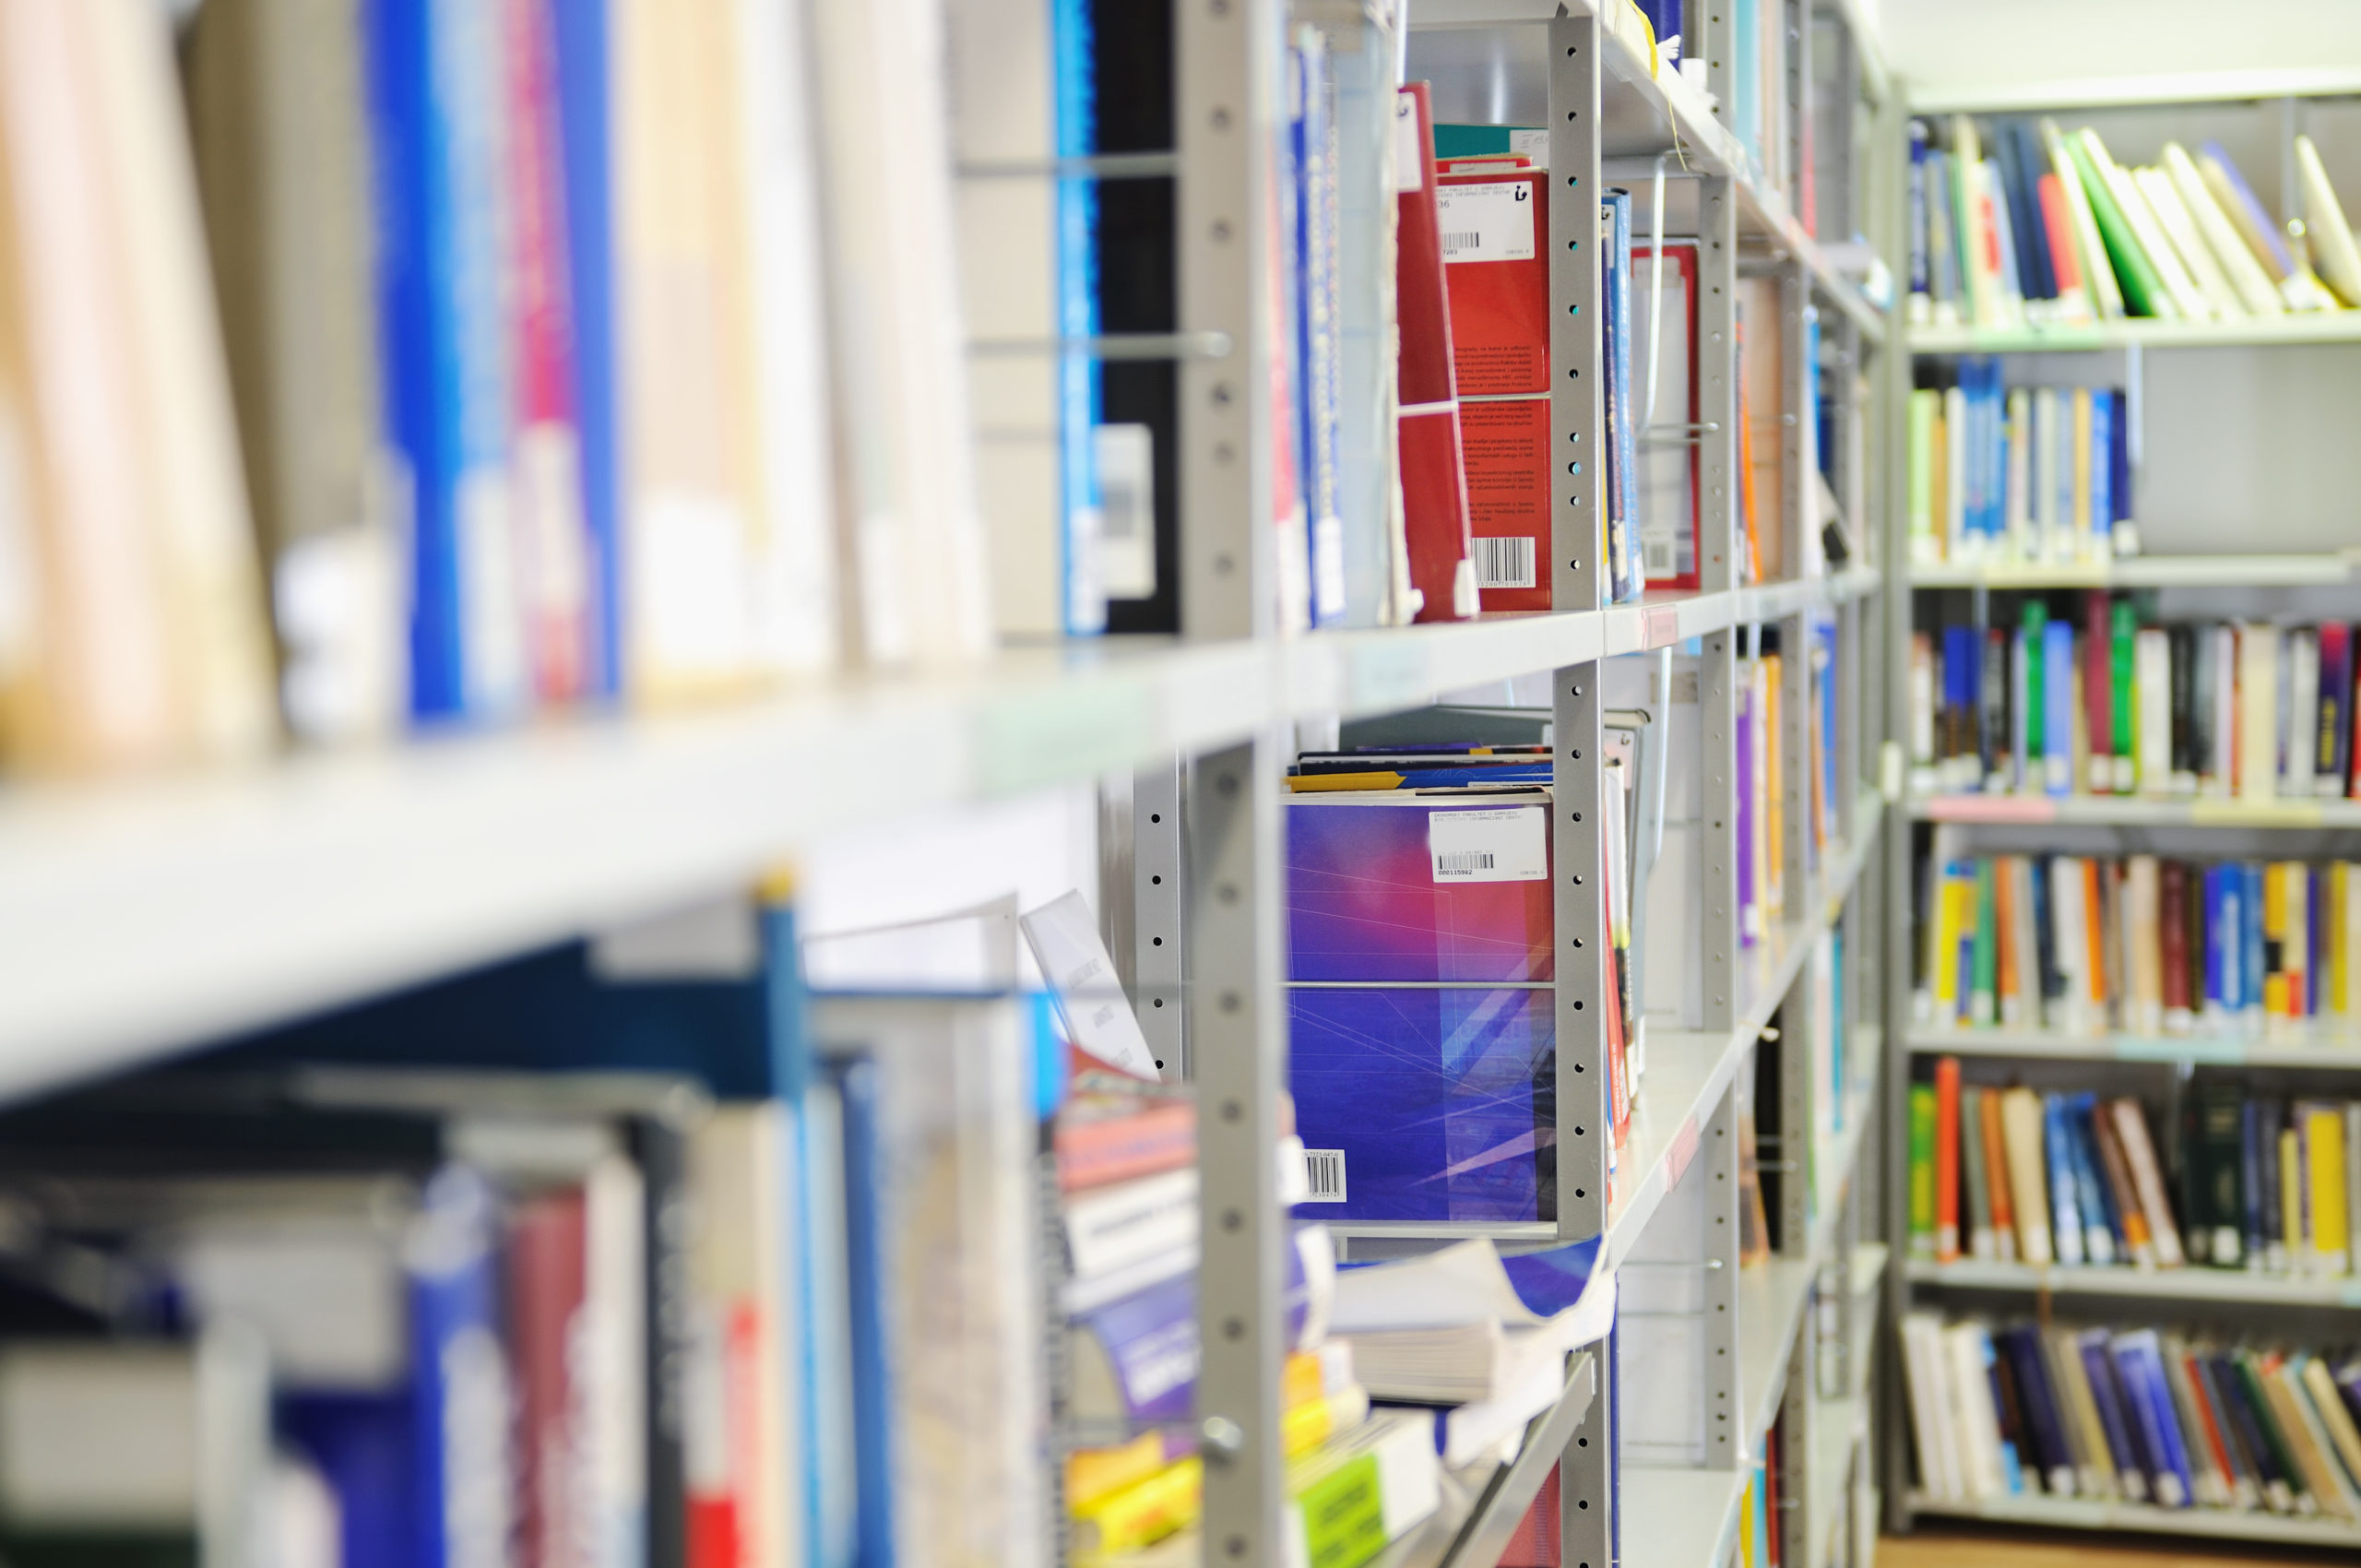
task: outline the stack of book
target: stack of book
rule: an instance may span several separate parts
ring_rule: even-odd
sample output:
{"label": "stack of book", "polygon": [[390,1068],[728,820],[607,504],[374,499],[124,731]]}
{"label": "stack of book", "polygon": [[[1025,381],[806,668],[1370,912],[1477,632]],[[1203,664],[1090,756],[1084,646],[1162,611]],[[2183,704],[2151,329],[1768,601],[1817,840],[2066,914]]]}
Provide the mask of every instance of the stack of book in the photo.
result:
{"label": "stack of book", "polygon": [[2361,254],[2309,137],[2294,138],[2305,221],[2283,234],[2220,144],[2206,142],[2194,158],[2175,141],[2163,143],[2156,165],[2127,169],[2116,161],[2094,128],[2063,131],[2053,120],[1975,119],[1956,114],[1944,123],[1914,122],[1911,128],[1910,321],[1993,328],[2144,317],[2198,322],[2238,320],[2361,305]]}
{"label": "stack of book", "polygon": [[2024,595],[2014,615],[1987,627],[1955,623],[1913,634],[1910,677],[1913,785],[1920,793],[1969,791],[2276,799],[2345,798],[2355,789],[2354,630],[2343,622],[2286,626],[2263,622],[2153,624],[2131,599],[2094,590],[2081,594]]}
{"label": "stack of book", "polygon": [[2103,1102],[2092,1094],[2037,1093],[2031,1088],[1963,1086],[1956,1058],[1938,1063],[1934,1083],[1913,1084],[1910,1094],[1910,1242],[1914,1254],[1948,1263],[1965,1255],[1978,1260],[2177,1267],[2187,1261],[2162,1165],[2141,1103],[2130,1098]]}
{"label": "stack of book", "polygon": [[2190,1087],[2176,1143],[2155,1141],[2139,1100],[1962,1083],[1956,1058],[1938,1063],[1933,1083],[1913,1085],[1910,1106],[1910,1240],[1915,1255],[1935,1259],[2174,1268],[2191,1264],[2311,1277],[2344,1277],[2355,1271],[2353,1217],[2361,1213],[2361,1101],[2254,1093],[2241,1082],[2206,1076]]}
{"label": "stack of book", "polygon": [[2232,1509],[2361,1522],[2361,1362],[2313,1349],[2257,1347],[2142,1329],[2122,1332],[1968,1320],[1953,1323],[1922,1311],[1904,1317],[1903,1345],[1919,1480],[1929,1502],[1961,1504],[2030,1495],[2114,1500],[2170,1509]]}
{"label": "stack of book", "polygon": [[2130,428],[2127,396],[2120,388],[2003,386],[1999,362],[1987,358],[1921,366],[1908,407],[1908,534],[1914,562],[2100,562],[2113,554],[2137,552],[2130,492]]}
{"label": "stack of book", "polygon": [[2084,1036],[2116,1030],[2147,1035],[2240,1034],[2294,1040],[2352,1036],[2361,1022],[2361,875],[2346,861],[2190,861],[2140,854],[2119,859],[2039,854],[1975,857],[1963,852],[1957,828],[1939,828],[1921,885],[1922,963],[1915,1005],[1919,1021],[1938,1027],[2041,1028]]}

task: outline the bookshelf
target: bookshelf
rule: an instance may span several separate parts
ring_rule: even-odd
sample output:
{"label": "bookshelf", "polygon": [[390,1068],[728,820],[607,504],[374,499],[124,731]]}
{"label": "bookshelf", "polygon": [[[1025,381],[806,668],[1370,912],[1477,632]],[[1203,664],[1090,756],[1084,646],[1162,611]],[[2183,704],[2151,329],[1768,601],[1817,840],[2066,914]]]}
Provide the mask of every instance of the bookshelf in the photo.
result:
{"label": "bookshelf", "polygon": [[[1172,806],[1107,853],[1133,872],[1135,988],[1169,981],[1175,1005],[1153,1026],[1179,1046],[1201,1106],[1200,1428],[1236,1434],[1204,1473],[1206,1538],[1169,1544],[1165,1556],[1238,1568],[1282,1562],[1287,1494],[1278,1432],[1287,1227],[1272,1163],[1286,1080],[1283,772],[1302,727],[1399,712],[1537,672],[1549,677],[1559,844],[1557,1104],[1561,1123],[1608,1126],[1600,954],[1602,665],[1677,649],[1697,660],[1701,847],[1691,923],[1655,932],[1656,963],[1703,977],[1700,1026],[1658,1028],[1612,1187],[1598,1132],[1561,1140],[1557,1221],[1497,1233],[1514,1244],[1603,1238],[1602,1268],[1655,1263],[1677,1218],[1701,1227],[1713,1314],[1691,1370],[1709,1410],[1699,1465],[1617,1467],[1610,1362],[1581,1352],[1514,1462],[1446,1479],[1444,1511],[1376,1560],[1391,1568],[1488,1568],[1559,1464],[1567,1561],[1604,1562],[1619,1524],[1626,1558],[1656,1568],[1719,1568],[1738,1535],[1749,1479],[1776,1429],[1783,1486],[1822,1502],[1775,1521],[1798,1568],[1853,1562],[1823,1527],[1856,1485],[1872,1429],[1859,1396],[1823,1401],[1812,1389],[1814,1291],[1859,1273],[1879,1181],[1870,1122],[1891,1036],[1877,1021],[1891,878],[1878,874],[1908,819],[1877,778],[1897,564],[1880,549],[1892,457],[1884,405],[1901,378],[1899,321],[1801,219],[1800,120],[1819,106],[1845,134],[1818,195],[1823,236],[1868,235],[1892,265],[1900,105],[1858,0],[1772,5],[1797,55],[1786,86],[1790,145],[1755,156],[1730,127],[1726,70],[1709,92],[1655,54],[1641,14],[1623,0],[1439,0],[1411,7],[1410,72],[1470,105],[1501,67],[1514,86],[1502,123],[1550,125],[1550,171],[1596,187],[1669,154],[1668,228],[1709,248],[1702,587],[1608,604],[1599,564],[1603,476],[1584,472],[1553,505],[1552,610],[1437,625],[1281,635],[1275,620],[1271,390],[1240,371],[1274,352],[1265,230],[1280,0],[1176,6],[1176,148],[1100,173],[1178,176],[1178,306],[1180,634],[1063,639],[899,672],[817,676],[744,699],[664,712],[615,711],[92,782],[10,781],[0,794],[0,1099],[24,1101],[738,891],[827,835],[1126,773]],[[1781,742],[1786,916],[1750,944],[1739,936],[1735,856],[1738,671],[1766,628],[1790,651]],[[1788,420],[1774,431],[1790,484],[1762,501],[1787,542],[1760,584],[1741,580],[1735,295],[1741,270],[1776,273]],[[1738,1086],[1776,1020],[1791,1037],[1778,1092],[1795,1140],[1776,1256],[1743,1269],[1737,1259]],[[1553,248],[1551,301],[1594,307],[1552,335],[1553,435],[1604,434],[1598,262]],[[1806,647],[1823,616],[1836,630],[1835,836],[1809,846]],[[1859,374],[1869,394],[1829,399],[1836,496],[1857,546],[1850,564],[1812,571],[1807,436],[1824,384]],[[1814,950],[1834,932],[1847,956],[1833,999],[1854,1073],[1843,1086],[1813,1083],[1806,1051]],[[1414,1251],[1469,1229],[1340,1227],[1355,1252]],[[1840,1132],[1804,1143],[1831,1094],[1844,1109]],[[985,159],[967,172],[1013,178],[1024,170]]]}
{"label": "bookshelf", "polygon": [[[1987,1343],[2002,1348],[2001,1325],[2058,1319],[2119,1336],[2148,1328],[2209,1344],[2235,1324],[2292,1347],[2334,1344],[2361,1293],[2349,1277],[2191,1266],[2168,1268],[1999,1262],[1968,1254],[1964,1188],[1961,1256],[1910,1255],[1908,1095],[1943,1058],[1958,1058],[1972,1084],[2122,1094],[2153,1084],[2177,1111],[2188,1087],[2252,1071],[2248,1096],[2304,1093],[2339,1101],[2352,1094],[2361,1050],[2341,1027],[2090,1030],[1932,1024],[1909,982],[1925,914],[1913,905],[1912,864],[1941,842],[1971,853],[2259,858],[2338,856],[2361,820],[2361,803],[2340,797],[2085,793],[2079,778],[2073,793],[1896,791],[1889,907],[1910,912],[1889,928],[1884,1221],[1892,1253],[1882,1332],[1890,1371],[1880,1396],[1890,1441],[1876,1481],[1887,1529],[1903,1533],[1918,1518],[2352,1549],[2361,1533],[2336,1517],[2206,1506],[2174,1508],[2041,1491],[1945,1498],[1911,1458],[1918,1443],[1904,1371],[1903,1317],[1916,1308],[1992,1326]],[[2130,388],[2131,521],[2141,524],[2142,552],[2109,559],[2037,562],[2004,557],[1909,561],[1895,566],[1890,658],[1909,658],[1911,636],[1970,618],[1977,633],[2017,624],[1989,596],[2074,592],[2095,590],[2136,598],[2143,625],[2233,615],[2291,624],[2349,619],[2355,607],[2353,558],[2303,516],[2302,487],[2336,462],[2332,439],[2312,430],[2270,453],[2233,442],[2214,455],[2250,506],[2209,495],[2206,518],[2168,514],[2178,483],[2174,418],[2191,419],[2205,380],[2342,374],[2361,334],[2361,312],[2341,309],[2308,315],[1996,327],[1916,321],[1904,333],[1914,386],[1964,384],[1971,362],[1997,362],[2012,391],[2093,385]],[[2162,142],[2220,139],[2278,196],[2272,221],[2296,218],[2294,138],[2314,101],[2350,100],[2361,84],[2349,69],[2305,67],[1914,90],[1909,109],[1955,146],[1947,117],[2052,116],[2061,126],[2099,125],[2125,165],[2157,160]],[[1910,703],[1890,684],[1893,780],[1914,735]],[[2313,135],[2344,137],[2342,105],[2309,119]],[[2178,1159],[2196,1134],[2163,1127]],[[1906,516],[1909,495],[1889,495],[1888,517]],[[1888,560],[1906,552],[1906,536],[1893,535]],[[2290,491],[2271,489],[2279,470],[2292,474]]]}

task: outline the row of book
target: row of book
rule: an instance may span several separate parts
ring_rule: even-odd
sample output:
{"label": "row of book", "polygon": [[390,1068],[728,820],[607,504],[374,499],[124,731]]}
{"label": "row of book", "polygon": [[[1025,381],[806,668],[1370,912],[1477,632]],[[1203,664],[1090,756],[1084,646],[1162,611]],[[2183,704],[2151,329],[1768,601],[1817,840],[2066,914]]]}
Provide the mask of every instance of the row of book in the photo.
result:
{"label": "row of book", "polygon": [[1912,322],[1996,327],[2150,317],[2199,322],[2261,317],[2361,305],[2361,255],[2311,138],[2295,137],[2292,153],[2306,218],[2284,232],[2266,213],[2225,148],[2208,141],[2194,157],[2174,141],[2163,143],[2155,166],[2126,168],[2116,161],[2094,128],[2062,132],[2055,122],[1952,116],[1947,123],[1913,122],[1911,129],[1910,309]]}
{"label": "row of book", "polygon": [[2355,659],[2352,629],[2342,623],[2285,626],[2259,622],[2155,624],[2129,598],[2094,590],[2080,596],[2079,624],[2066,596],[2025,595],[2011,626],[1952,624],[1912,634],[1910,739],[1915,787],[1920,791],[2229,797],[2244,800],[2343,798],[2355,791]]}
{"label": "row of book", "polygon": [[2130,487],[2129,407],[2123,390],[2101,387],[2003,386],[1999,361],[1964,359],[1950,369],[1925,368],[1908,406],[1908,526],[1913,562],[2099,562],[2138,549]]}
{"label": "row of book", "polygon": [[1970,1319],[1949,1323],[1933,1312],[1913,1312],[1903,1320],[1904,1361],[1920,1483],[1931,1498],[1958,1503],[2028,1495],[2120,1500],[2171,1509],[2205,1508],[2361,1520],[2361,1361],[2331,1351],[2224,1343],[2144,1329],[2117,1332]]}
{"label": "row of book", "polygon": [[1922,882],[1922,959],[1916,1009],[1920,1021],[1940,1027],[2036,1028],[2080,1036],[2118,1030],[2147,1036],[2230,1031],[2298,1039],[2352,1028],[2361,999],[2353,993],[2361,938],[2361,878],[2346,861],[2196,862],[2142,854],[2117,859],[2036,854],[1975,857],[1964,852],[1958,828],[1938,829]]}

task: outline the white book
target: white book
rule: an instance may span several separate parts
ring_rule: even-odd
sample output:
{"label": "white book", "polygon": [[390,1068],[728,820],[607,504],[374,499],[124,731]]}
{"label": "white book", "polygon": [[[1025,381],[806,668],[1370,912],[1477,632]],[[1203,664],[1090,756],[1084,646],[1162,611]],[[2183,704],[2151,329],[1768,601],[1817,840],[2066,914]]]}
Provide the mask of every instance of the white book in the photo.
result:
{"label": "white book", "polygon": [[2321,280],[2348,306],[2361,306],[2361,253],[2311,137],[2297,136],[2294,144],[2305,211],[2309,254]]}
{"label": "white book", "polygon": [[2207,185],[2194,161],[2178,143],[2166,141],[2162,149],[2163,167],[2220,268],[2248,314],[2259,316],[2284,315],[2286,303]]}
{"label": "white book", "polygon": [[2053,942],[2058,965],[2066,983],[2059,1028],[2070,1035],[2092,1033],[2098,1027],[2089,1009],[2088,944],[2084,922],[2084,888],[2081,859],[2060,855],[2051,860]]}
{"label": "white book", "polygon": [[2247,315],[2242,300],[2200,233],[2193,217],[2189,213],[2169,173],[2158,166],[2130,171],[2182,266],[2215,316],[2231,320]]}
{"label": "white book", "polygon": [[2211,317],[2210,306],[2184,270],[2135,180],[2112,159],[2095,130],[2086,127],[2078,133],[2097,173],[2106,184],[2139,246],[2145,252],[2165,288],[2162,297],[2154,301],[2159,315],[2172,318],[2203,320]]}
{"label": "white book", "polygon": [[2035,529],[2032,513],[2032,450],[2031,442],[2032,398],[2028,388],[2011,388],[2007,397],[2005,513],[2007,532],[2013,552],[2021,559],[2037,559],[2041,549],[2040,534]]}
{"label": "white book", "polygon": [[2312,628],[2298,628],[2288,633],[2284,640],[2285,657],[2283,661],[2288,702],[2280,718],[2283,794],[2297,798],[2313,796],[2317,740],[2315,729],[2318,712],[2319,682],[2318,633]]}
{"label": "white book", "polygon": [[1946,1362],[1941,1319],[1930,1312],[1907,1313],[1903,1324],[1903,1345],[1913,1427],[1917,1442],[1921,1483],[1929,1494],[1947,1502],[1965,1502],[1966,1491],[1958,1472],[1954,1426],[1946,1395]]}
{"label": "white book", "polygon": [[1062,1220],[1070,1273],[1077,1279],[1089,1279],[1135,1266],[1159,1255],[1195,1247],[1198,1237],[1198,1171],[1192,1166],[1078,1194],[1064,1203]]}
{"label": "white book", "polygon": [[1962,1478],[1969,1500],[1976,1501],[2006,1494],[2007,1489],[2000,1463],[2000,1439],[1989,1377],[1990,1344],[1982,1325],[1964,1322],[1944,1330],[1952,1391],[1957,1400],[1955,1442],[1962,1456]]}
{"label": "white book", "polygon": [[2216,711],[2234,714],[2236,733],[2236,795],[2241,799],[2270,800],[2276,795],[2279,754],[2278,690],[2281,637],[2276,628],[2267,624],[2245,623],[2237,625],[2236,684],[2232,697]]}
{"label": "white book", "polygon": [[2237,737],[2237,719],[2236,702],[2237,644],[2236,628],[2225,623],[2212,627],[2208,635],[2205,667],[2200,676],[2211,683],[2212,727],[2209,741],[2212,771],[2211,792],[2221,797],[2233,793]]}

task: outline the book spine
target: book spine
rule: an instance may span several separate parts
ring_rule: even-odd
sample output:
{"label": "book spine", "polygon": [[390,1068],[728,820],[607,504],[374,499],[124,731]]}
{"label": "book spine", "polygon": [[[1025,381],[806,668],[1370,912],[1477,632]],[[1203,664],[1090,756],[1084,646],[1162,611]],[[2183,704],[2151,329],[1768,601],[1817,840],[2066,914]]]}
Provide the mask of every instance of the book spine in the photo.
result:
{"label": "book spine", "polygon": [[2002,1090],[1989,1089],[1977,1092],[1979,1124],[1976,1132],[1987,1178],[1994,1256],[2003,1262],[2015,1262],[2019,1254],[2009,1166],[2002,1130]]}
{"label": "book spine", "polygon": [[2082,1265],[2086,1260],[2079,1188],[2065,1122],[2064,1096],[2053,1093],[2042,1097],[2041,1145],[2051,1206],[2050,1234],[2058,1262],[2070,1265]]}
{"label": "book spine", "polygon": [[409,1320],[416,1518],[422,1568],[460,1568],[466,1564],[506,1561],[515,1496],[509,1420],[512,1378],[503,1342],[496,1261],[492,1245],[494,1198],[481,1177],[465,1167],[445,1167],[430,1183],[410,1244]]}
{"label": "book spine", "polygon": [[1908,1096],[1909,1126],[1909,1243],[1912,1255],[1931,1258],[1938,1256],[1937,1090],[1931,1083],[1912,1085]]}
{"label": "book spine", "polygon": [[622,687],[619,543],[618,405],[610,146],[609,22],[606,6],[556,5],[552,8],[564,177],[566,266],[581,473],[580,485],[588,581],[586,692],[592,696],[614,697]]}
{"label": "book spine", "polygon": [[2342,798],[2346,792],[2350,768],[2354,672],[2350,627],[2331,622],[2318,629],[2319,670],[2318,678],[2314,784],[2315,793],[2323,798]]}
{"label": "book spine", "polygon": [[1956,1057],[1939,1058],[1935,1072],[1934,1173],[1935,1188],[1935,1253],[1939,1262],[1954,1262],[1960,1256],[1960,1063]]}

